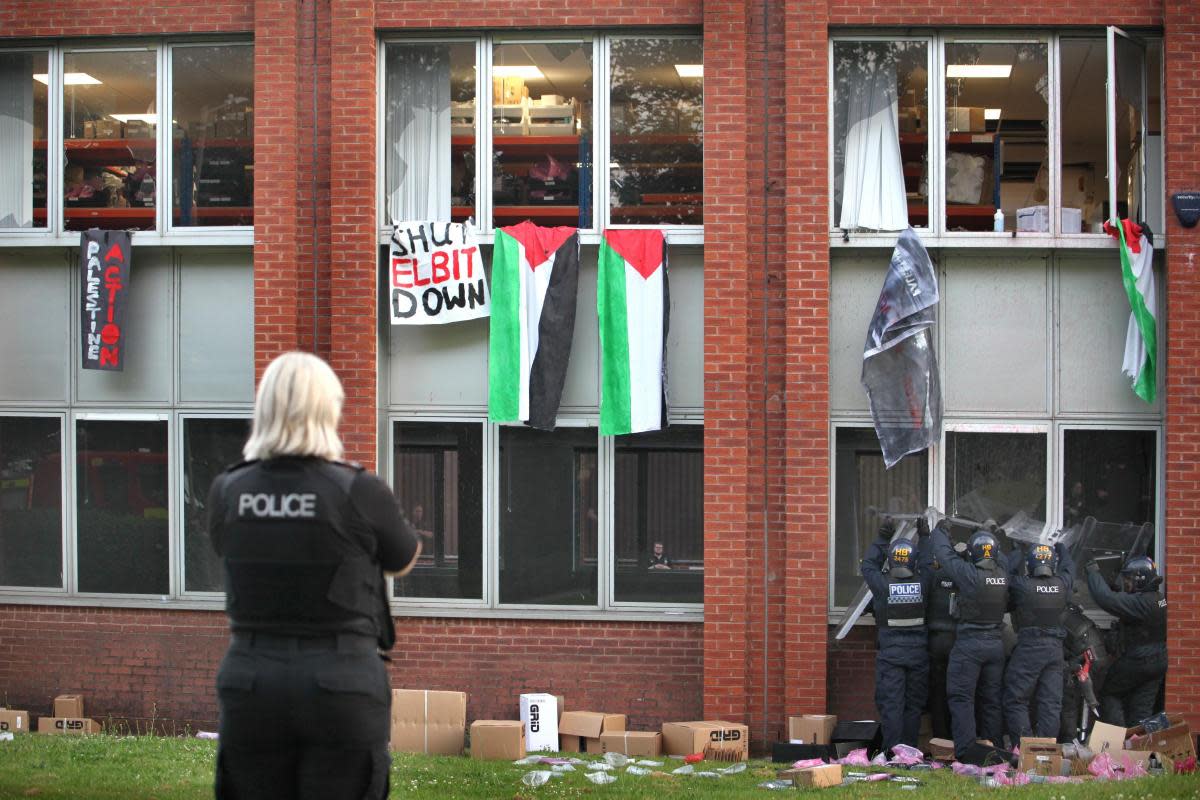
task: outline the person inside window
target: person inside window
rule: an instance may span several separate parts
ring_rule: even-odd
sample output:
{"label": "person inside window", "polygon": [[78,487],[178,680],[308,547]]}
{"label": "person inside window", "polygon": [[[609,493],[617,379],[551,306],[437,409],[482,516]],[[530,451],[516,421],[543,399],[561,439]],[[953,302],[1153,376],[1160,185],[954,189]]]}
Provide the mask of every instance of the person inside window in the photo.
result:
{"label": "person inside window", "polygon": [[649,555],[647,568],[651,570],[668,570],[672,569],[672,562],[665,556],[664,543],[654,541],[651,554]]}

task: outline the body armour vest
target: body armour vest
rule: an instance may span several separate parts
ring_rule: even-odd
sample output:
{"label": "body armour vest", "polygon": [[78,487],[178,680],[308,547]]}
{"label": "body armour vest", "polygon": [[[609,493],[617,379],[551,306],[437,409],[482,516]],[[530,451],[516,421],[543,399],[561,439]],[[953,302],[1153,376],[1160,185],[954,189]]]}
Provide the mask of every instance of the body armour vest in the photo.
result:
{"label": "body armour vest", "polygon": [[895,628],[916,627],[923,625],[925,621],[925,601],[922,584],[912,578],[897,578],[888,576],[888,594],[885,613],[887,626]]}
{"label": "body armour vest", "polygon": [[933,581],[927,612],[927,624],[930,630],[939,631],[954,631],[956,623],[951,608],[952,599],[956,591],[953,580],[948,577],[938,576]]}
{"label": "body armour vest", "polygon": [[240,464],[224,473],[219,510],[228,613],[233,631],[261,631],[286,635],[309,636],[345,633],[373,636],[385,650],[395,642],[382,571],[375,556],[375,541],[359,520],[350,499],[350,489],[361,468],[317,459],[287,459]]}
{"label": "body armour vest", "polygon": [[1031,577],[1028,582],[1029,592],[1022,603],[1017,607],[1013,616],[1016,629],[1021,630],[1028,628],[1061,629],[1061,618],[1068,602],[1065,580],[1056,576]]}
{"label": "body armour vest", "polygon": [[960,623],[990,626],[1000,626],[1007,608],[1008,596],[1007,573],[996,565],[987,569],[976,567],[977,583],[973,591],[961,591],[958,600]]}
{"label": "body armour vest", "polygon": [[1153,605],[1153,612],[1148,619],[1134,622],[1120,621],[1120,638],[1124,651],[1147,645],[1157,645],[1166,644],[1167,602],[1161,592],[1156,591],[1143,593],[1143,597],[1148,598]]}

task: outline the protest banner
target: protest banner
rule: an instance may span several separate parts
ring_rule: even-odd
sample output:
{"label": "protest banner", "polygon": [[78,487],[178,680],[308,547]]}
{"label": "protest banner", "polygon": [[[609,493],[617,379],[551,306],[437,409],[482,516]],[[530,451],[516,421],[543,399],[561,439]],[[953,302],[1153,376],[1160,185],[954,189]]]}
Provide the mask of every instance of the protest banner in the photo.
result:
{"label": "protest banner", "polygon": [[106,231],[98,229],[88,229],[81,234],[82,311],[82,368],[109,371],[124,371],[124,320],[130,273],[130,234],[126,231]]}
{"label": "protest banner", "polygon": [[444,324],[489,316],[490,298],[479,249],[469,229],[461,223],[411,221],[395,224],[391,238],[388,264],[390,313],[393,325]]}

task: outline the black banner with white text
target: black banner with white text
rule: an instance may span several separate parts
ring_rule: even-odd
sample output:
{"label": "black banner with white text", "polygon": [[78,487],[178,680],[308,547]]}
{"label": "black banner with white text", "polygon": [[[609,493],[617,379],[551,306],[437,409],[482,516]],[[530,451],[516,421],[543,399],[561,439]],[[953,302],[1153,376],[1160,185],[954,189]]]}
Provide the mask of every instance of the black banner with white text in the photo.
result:
{"label": "black banner with white text", "polygon": [[82,365],[84,369],[122,371],[124,366],[125,314],[130,278],[131,237],[127,231],[106,231],[98,229],[89,229],[81,234],[82,340]]}

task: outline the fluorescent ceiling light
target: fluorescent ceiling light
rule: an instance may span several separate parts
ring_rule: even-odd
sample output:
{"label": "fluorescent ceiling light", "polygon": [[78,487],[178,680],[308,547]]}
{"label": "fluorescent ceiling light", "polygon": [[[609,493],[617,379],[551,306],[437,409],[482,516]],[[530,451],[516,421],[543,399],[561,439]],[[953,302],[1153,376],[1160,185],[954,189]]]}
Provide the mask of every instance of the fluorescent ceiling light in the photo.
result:
{"label": "fluorescent ceiling light", "polygon": [[159,121],[156,113],[145,113],[143,114],[109,114],[110,117],[124,123],[132,121],[139,121],[148,123],[154,125]]}
{"label": "fluorescent ceiling light", "polygon": [[961,64],[957,65],[947,65],[947,78],[1007,78],[1011,75],[1012,65],[998,64],[994,65],[980,64]]}
{"label": "fluorescent ceiling light", "polygon": [[[64,74],[64,85],[99,85],[103,83],[87,73],[79,72],[69,72]],[[34,79],[42,84],[49,85],[49,76],[45,72],[32,75]]]}
{"label": "fluorescent ceiling light", "polygon": [[703,64],[676,64],[675,68],[680,78],[703,78]]}
{"label": "fluorescent ceiling light", "polygon": [[539,80],[545,77],[541,70],[536,65],[510,65],[506,66],[494,65],[492,69],[493,76],[502,78],[511,77],[518,77],[527,80]]}
{"label": "fluorescent ceiling light", "polygon": [[1001,108],[985,108],[985,112],[984,114],[985,120],[998,120],[1001,118],[1002,110]]}

